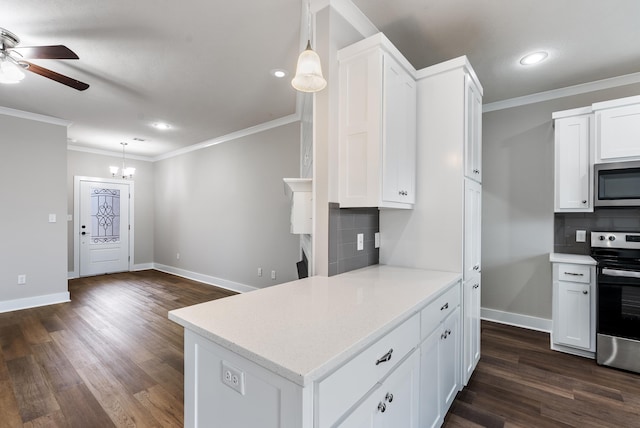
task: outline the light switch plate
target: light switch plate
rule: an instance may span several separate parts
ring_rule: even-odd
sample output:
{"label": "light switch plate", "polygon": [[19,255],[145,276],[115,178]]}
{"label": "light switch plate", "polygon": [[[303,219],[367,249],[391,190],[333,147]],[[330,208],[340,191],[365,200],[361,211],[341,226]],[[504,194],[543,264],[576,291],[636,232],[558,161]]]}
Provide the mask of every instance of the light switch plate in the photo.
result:
{"label": "light switch plate", "polygon": [[55,223],[57,221],[56,216],[56,214],[49,214],[49,223]]}
{"label": "light switch plate", "polygon": [[364,235],[363,233],[359,233],[358,235],[357,233],[357,250],[360,251],[364,249]]}
{"label": "light switch plate", "polygon": [[586,231],[584,230],[576,230],[576,242],[586,242]]}
{"label": "light switch plate", "polygon": [[380,234],[381,233],[377,232],[374,235],[374,248],[379,248],[380,246]]}

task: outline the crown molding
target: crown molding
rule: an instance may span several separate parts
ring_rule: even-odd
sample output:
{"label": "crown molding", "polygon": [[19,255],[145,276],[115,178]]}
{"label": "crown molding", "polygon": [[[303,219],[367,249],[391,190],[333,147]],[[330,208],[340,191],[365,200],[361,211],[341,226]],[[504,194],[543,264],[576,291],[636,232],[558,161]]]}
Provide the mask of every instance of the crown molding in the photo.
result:
{"label": "crown molding", "polygon": [[640,83],[640,72],[600,80],[542,92],[490,103],[483,104],[483,113],[506,109],[571,96],[633,84]]}
{"label": "crown molding", "polygon": [[174,157],[222,143],[230,141],[289,124],[300,120],[300,113],[296,111],[296,113],[276,119],[222,136],[208,140],[164,154],[154,157],[151,161],[159,161]]}
{"label": "crown molding", "polygon": [[[122,158],[122,152],[97,149],[73,145],[67,144],[67,150],[74,151],[90,153],[105,156],[109,156],[113,157]],[[127,154],[126,159],[138,160],[143,161],[149,162],[153,162],[155,158],[137,155],[131,155]]]}
{"label": "crown molding", "polygon": [[70,121],[61,119],[53,117],[25,111],[0,106],[0,114],[15,117],[36,121],[67,127],[68,127],[73,123]]}

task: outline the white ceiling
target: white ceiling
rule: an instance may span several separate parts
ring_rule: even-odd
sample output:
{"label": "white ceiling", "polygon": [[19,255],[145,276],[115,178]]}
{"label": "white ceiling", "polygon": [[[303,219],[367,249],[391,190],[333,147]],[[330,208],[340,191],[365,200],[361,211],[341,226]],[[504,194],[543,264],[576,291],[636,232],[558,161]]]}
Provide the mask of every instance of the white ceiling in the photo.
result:
{"label": "white ceiling", "polygon": [[[296,95],[290,84],[291,75],[279,81],[268,73],[279,67],[293,74],[300,43],[301,0],[223,1],[192,0],[181,2],[170,0],[3,0],[0,25],[22,38],[21,46],[65,44],[79,55],[80,61],[32,60],[35,63],[92,85],[83,93],[30,73],[20,85],[0,85],[0,105],[70,120],[69,136],[73,145],[119,152],[121,140],[129,143],[126,153],[153,157],[295,113]],[[357,5],[418,69],[466,54],[483,84],[485,103],[640,71],[640,0],[353,0]],[[525,69],[516,63],[523,54],[540,48],[551,52],[548,61]],[[163,132],[150,127],[151,122],[166,121],[174,128]],[[147,141],[132,141],[136,137]]]}

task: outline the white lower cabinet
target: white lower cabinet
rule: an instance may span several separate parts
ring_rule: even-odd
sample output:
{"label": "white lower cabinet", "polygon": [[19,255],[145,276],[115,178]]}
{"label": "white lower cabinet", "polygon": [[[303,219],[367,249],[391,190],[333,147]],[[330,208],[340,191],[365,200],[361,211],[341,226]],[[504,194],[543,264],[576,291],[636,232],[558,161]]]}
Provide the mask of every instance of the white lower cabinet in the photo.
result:
{"label": "white lower cabinet", "polygon": [[463,286],[463,329],[464,333],[463,338],[463,384],[467,384],[480,358],[481,326],[480,328],[481,302],[481,275],[477,274],[466,280]]}
{"label": "white lower cabinet", "polygon": [[364,428],[411,428],[418,427],[420,353],[415,349],[412,354],[381,383],[377,385],[375,389],[339,426],[343,427]]}
{"label": "white lower cabinet", "polygon": [[460,313],[459,306],[455,306],[453,312],[442,322],[436,328],[422,343],[420,347],[420,427],[439,427],[443,422],[445,416],[457,393],[461,389],[460,374],[460,350],[461,346],[460,333]]}
{"label": "white lower cabinet", "polygon": [[[348,361],[338,365],[326,375],[304,385],[293,382],[218,344],[188,329],[185,330],[185,427],[230,428],[250,427],[273,428],[327,428],[331,427],[354,428],[411,428],[440,426],[457,393],[461,388],[461,282],[457,281],[420,310],[412,314],[402,323],[370,344]],[[228,371],[237,376],[237,384],[226,384],[224,380]]]}
{"label": "white lower cabinet", "polygon": [[595,350],[595,266],[571,263],[553,263],[553,295],[552,314],[553,318],[552,339],[552,349],[589,357],[593,357]]}

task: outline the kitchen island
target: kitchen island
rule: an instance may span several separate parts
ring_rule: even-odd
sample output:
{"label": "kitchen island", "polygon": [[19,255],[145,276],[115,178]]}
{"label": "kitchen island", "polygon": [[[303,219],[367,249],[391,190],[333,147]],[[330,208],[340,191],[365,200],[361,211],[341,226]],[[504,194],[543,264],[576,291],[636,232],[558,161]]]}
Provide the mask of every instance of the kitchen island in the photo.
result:
{"label": "kitchen island", "polygon": [[[431,397],[439,424],[449,403],[460,388],[460,274],[377,265],[332,277],[313,277],[172,311],[168,317],[185,328],[185,425],[215,427],[287,427],[362,426],[363,422],[375,417],[402,418],[406,426],[430,426],[422,422],[433,416],[420,414],[423,408],[432,408],[421,398]],[[386,392],[379,397],[384,386],[396,385],[401,394],[394,399]],[[441,340],[442,346],[435,342],[423,353],[421,349],[432,335]],[[437,378],[446,364],[450,379],[442,382]],[[436,359],[420,371],[427,358]]]}

